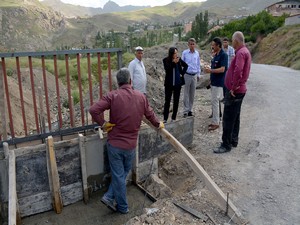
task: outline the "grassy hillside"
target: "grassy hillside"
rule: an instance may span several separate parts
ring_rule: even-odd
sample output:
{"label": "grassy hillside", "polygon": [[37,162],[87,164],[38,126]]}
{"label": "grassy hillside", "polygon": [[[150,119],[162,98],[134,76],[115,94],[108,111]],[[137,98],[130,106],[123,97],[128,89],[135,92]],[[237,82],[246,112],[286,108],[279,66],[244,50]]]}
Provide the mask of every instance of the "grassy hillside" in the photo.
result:
{"label": "grassy hillside", "polygon": [[254,50],[253,61],[257,63],[270,64],[279,65],[293,68],[294,69],[300,70],[300,24],[296,25],[290,26],[285,26],[281,28],[270,34],[260,42]]}

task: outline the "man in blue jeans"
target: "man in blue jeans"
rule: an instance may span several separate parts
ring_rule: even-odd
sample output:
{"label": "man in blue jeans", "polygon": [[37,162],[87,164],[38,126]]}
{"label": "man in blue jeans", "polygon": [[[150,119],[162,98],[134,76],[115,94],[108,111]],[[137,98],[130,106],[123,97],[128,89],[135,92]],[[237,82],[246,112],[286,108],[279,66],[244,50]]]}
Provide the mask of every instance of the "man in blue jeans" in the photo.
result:
{"label": "man in blue jeans", "polygon": [[[104,131],[108,132],[108,136],[107,143],[109,163],[111,171],[112,179],[107,192],[104,195],[101,200],[105,205],[114,211],[117,211],[124,214],[128,213],[128,205],[126,195],[126,178],[131,168],[133,160],[135,156],[135,150],[137,143],[138,134],[143,116],[150,121],[153,126],[159,128],[159,129],[164,127],[163,123],[159,121],[153,110],[149,105],[147,98],[144,94],[132,88],[131,84],[130,73],[128,69],[124,68],[117,72],[117,80],[119,87],[119,89],[110,92],[99,101],[92,106],[89,111],[94,121],[100,125]],[[103,112],[106,110],[110,110],[110,117],[108,122],[103,119]]]}

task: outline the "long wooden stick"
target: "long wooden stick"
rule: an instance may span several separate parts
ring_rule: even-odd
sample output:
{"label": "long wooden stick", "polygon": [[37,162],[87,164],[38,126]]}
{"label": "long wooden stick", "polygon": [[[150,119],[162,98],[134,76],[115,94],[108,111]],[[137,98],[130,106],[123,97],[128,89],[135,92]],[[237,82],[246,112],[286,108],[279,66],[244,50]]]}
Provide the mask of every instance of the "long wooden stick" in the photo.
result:
{"label": "long wooden stick", "polygon": [[82,177],[83,193],[84,203],[87,204],[89,200],[88,189],[87,175],[86,162],[86,150],[85,137],[81,134],[79,134],[79,145],[80,151],[81,167]]}
{"label": "long wooden stick", "polygon": [[11,225],[16,225],[17,223],[17,204],[16,185],[16,171],[15,154],[13,150],[9,151],[9,172],[8,170],[9,176],[9,198],[8,213],[9,211],[8,220],[8,224]]}
{"label": "long wooden stick", "polygon": [[57,166],[54,149],[53,137],[49,136],[47,139],[47,149],[46,147],[47,155],[47,166],[48,170],[49,182],[50,189],[52,196],[52,201],[53,207],[56,213],[59,214],[62,212],[63,205],[62,201],[59,178]]}
{"label": "long wooden stick", "polygon": [[[158,131],[163,138],[167,141],[182,155],[186,162],[187,162],[197,175],[199,175],[204,181],[209,190],[211,190],[216,196],[219,202],[224,209],[226,208],[227,201],[226,196],[223,192],[211,178],[204,169],[198,162],[190,153],[174,136],[169,133],[166,129],[163,128],[158,130]],[[233,203],[229,200],[228,203],[228,216],[234,219],[232,219],[235,223],[240,224],[242,223],[244,218],[243,219],[242,215],[239,210],[235,207]],[[144,119],[143,121],[149,125],[156,130],[158,128],[154,128],[148,121]]]}

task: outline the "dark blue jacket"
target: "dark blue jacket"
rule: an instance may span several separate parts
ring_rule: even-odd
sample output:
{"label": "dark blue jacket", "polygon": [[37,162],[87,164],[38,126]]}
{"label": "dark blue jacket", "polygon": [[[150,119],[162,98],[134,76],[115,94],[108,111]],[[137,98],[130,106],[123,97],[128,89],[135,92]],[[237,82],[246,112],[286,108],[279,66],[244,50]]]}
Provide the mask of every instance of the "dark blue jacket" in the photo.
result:
{"label": "dark blue jacket", "polygon": [[[184,85],[184,79],[183,77],[187,70],[188,66],[180,57],[178,63],[175,64],[174,62],[170,61],[171,60],[167,57],[163,59],[164,68],[166,73],[165,79],[164,86],[179,86]],[[175,69],[175,74],[173,74],[173,69]]]}

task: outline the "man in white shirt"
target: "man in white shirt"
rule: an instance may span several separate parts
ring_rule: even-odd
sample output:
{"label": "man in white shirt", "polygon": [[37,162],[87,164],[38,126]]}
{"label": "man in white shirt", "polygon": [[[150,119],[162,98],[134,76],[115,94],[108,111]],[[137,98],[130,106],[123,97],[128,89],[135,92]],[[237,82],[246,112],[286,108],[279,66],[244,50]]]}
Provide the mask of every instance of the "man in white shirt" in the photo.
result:
{"label": "man in white shirt", "polygon": [[139,46],[135,48],[135,59],[132,60],[129,64],[128,68],[130,72],[133,89],[137,90],[141,92],[146,95],[146,89],[147,77],[144,65],[142,61],[143,53],[143,48],[140,46]]}
{"label": "man in white shirt", "polygon": [[200,74],[201,70],[200,65],[200,57],[199,52],[195,49],[196,45],[196,42],[194,38],[189,38],[188,43],[189,49],[184,50],[182,54],[182,60],[188,64],[188,68],[186,73],[184,75],[185,84],[184,91],[184,108],[183,112],[185,117],[189,116],[193,116],[192,110],[193,106],[194,99],[196,87],[196,83],[200,80]]}

